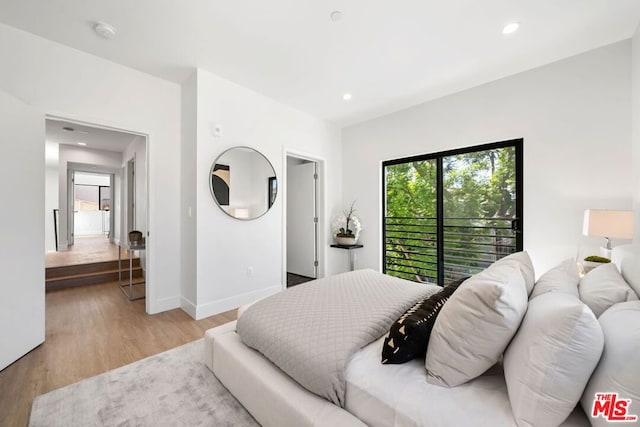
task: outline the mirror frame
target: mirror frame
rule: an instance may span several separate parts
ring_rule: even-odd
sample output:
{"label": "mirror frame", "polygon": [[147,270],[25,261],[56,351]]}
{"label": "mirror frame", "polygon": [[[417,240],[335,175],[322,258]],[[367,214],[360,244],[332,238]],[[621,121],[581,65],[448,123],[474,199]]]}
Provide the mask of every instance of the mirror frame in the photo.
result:
{"label": "mirror frame", "polygon": [[[269,212],[275,204],[279,191],[279,187],[277,184],[278,179],[276,171],[273,165],[267,157],[260,151],[252,147],[246,146],[232,146],[221,152],[212,162],[208,177],[209,187],[211,196],[215,203],[222,212],[233,219],[241,221],[251,221],[260,218]],[[267,199],[267,206],[265,211],[261,214],[257,216],[248,218],[239,218],[226,211],[220,204],[215,195],[213,185],[212,177],[215,165],[218,164],[220,158],[230,151],[238,148],[251,150],[261,156],[267,163],[270,166],[273,173],[268,179],[268,182],[264,185],[268,187],[268,186],[272,177],[276,179],[276,190],[273,203],[270,207]],[[268,193],[266,197],[270,197]]]}

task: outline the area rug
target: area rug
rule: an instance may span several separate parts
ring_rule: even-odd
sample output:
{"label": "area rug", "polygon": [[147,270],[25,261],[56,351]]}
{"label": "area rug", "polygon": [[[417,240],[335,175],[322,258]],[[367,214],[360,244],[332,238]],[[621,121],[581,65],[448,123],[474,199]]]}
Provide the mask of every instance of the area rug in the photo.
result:
{"label": "area rug", "polygon": [[204,341],[201,339],[142,360],[39,396],[33,402],[29,425],[34,426],[191,426],[259,426],[252,417],[203,364]]}

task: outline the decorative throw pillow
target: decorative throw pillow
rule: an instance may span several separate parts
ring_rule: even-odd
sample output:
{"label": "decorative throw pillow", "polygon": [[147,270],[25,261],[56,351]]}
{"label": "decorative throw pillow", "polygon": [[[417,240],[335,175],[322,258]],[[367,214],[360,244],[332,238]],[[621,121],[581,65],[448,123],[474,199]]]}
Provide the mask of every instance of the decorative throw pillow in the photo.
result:
{"label": "decorative throw pillow", "polygon": [[459,385],[479,376],[497,362],[517,330],[527,309],[527,292],[524,279],[520,269],[512,265],[506,264],[483,271],[462,283],[441,310],[431,334],[429,341],[425,364],[427,371],[427,381],[432,384],[450,387]]}
{"label": "decorative throw pillow", "polygon": [[576,262],[572,259],[567,259],[541,276],[535,284],[533,290],[530,295],[530,300],[547,292],[556,291],[567,293],[579,298],[578,290],[578,286],[580,279]]}
{"label": "decorative throw pillow", "polygon": [[[581,399],[581,405],[587,415],[592,415],[594,402],[597,393],[606,393],[613,392],[618,393],[617,400],[630,399],[631,401],[627,406],[627,415],[636,415],[640,421],[640,373],[638,363],[638,356],[640,352],[640,300],[617,304],[604,312],[598,320],[604,335],[604,350],[601,358],[595,370],[591,376]],[[599,413],[597,417],[590,417],[590,421],[593,426],[611,426],[603,413]]]}
{"label": "decorative throw pillow", "polygon": [[535,282],[535,270],[528,252],[524,251],[520,252],[517,252],[500,259],[490,266],[489,268],[494,268],[506,264],[517,266],[520,269],[525,280],[525,284],[527,289],[527,294],[530,295],[533,289]]}
{"label": "decorative throw pillow", "polygon": [[447,284],[439,291],[420,301],[410,308],[392,325],[383,345],[382,352],[382,364],[398,364],[405,363],[417,357],[424,356],[426,352],[430,334],[440,311],[444,304],[458,287],[466,278]]}
{"label": "decorative throw pillow", "polygon": [[619,266],[621,274],[625,280],[638,296],[640,297],[640,262],[637,261],[640,254],[640,247],[637,245],[619,245],[612,250],[611,261]]}
{"label": "decorative throw pillow", "polygon": [[514,417],[518,426],[556,426],[561,424],[570,414],[578,402],[589,379],[601,355],[604,341],[602,330],[592,311],[576,297],[562,292],[549,292],[530,301],[526,315],[518,332],[504,354],[504,371],[508,394]]}
{"label": "decorative throw pillow", "polygon": [[587,273],[580,281],[579,289],[580,299],[589,306],[598,318],[607,309],[617,303],[634,300],[639,298],[627,283],[619,272],[615,264],[609,263],[596,268]]}

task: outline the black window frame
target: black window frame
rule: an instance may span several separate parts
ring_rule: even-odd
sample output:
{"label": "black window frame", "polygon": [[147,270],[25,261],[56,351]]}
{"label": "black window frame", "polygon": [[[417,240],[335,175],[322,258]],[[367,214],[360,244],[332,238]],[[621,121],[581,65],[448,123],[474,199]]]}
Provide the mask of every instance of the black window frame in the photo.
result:
{"label": "black window frame", "polygon": [[523,230],[524,218],[524,161],[523,156],[524,138],[512,139],[449,150],[382,161],[382,180],[381,184],[382,202],[382,216],[379,220],[382,234],[382,270],[386,275],[386,243],[387,239],[385,223],[386,213],[386,178],[385,167],[419,161],[435,160],[437,164],[436,193],[437,197],[436,202],[437,217],[436,221],[437,233],[437,251],[438,285],[444,286],[444,214],[444,203],[442,187],[443,183],[443,158],[463,154],[511,147],[515,148],[516,189],[516,216],[512,223],[516,239],[516,251],[522,251],[524,246],[524,234]]}

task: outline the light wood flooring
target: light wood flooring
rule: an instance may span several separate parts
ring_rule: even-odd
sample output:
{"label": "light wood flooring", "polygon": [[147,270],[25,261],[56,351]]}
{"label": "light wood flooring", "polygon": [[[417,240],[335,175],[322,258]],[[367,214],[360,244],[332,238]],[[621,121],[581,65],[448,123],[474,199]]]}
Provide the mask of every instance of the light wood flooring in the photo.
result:
{"label": "light wood flooring", "polygon": [[[67,251],[61,252],[48,252],[45,256],[45,267],[55,267],[118,260],[118,246],[110,243],[107,236],[87,236],[85,237],[76,237],[74,244]],[[128,259],[128,252],[123,249],[121,255],[123,259]]]}
{"label": "light wood flooring", "polygon": [[104,284],[87,286],[52,291],[46,293],[46,342],[0,372],[0,426],[27,426],[32,402],[36,396],[178,346],[202,337],[207,329],[234,320],[236,316],[236,310],[196,321],[179,309],[153,315],[146,315],[144,300],[129,302],[119,289],[116,282]]}

